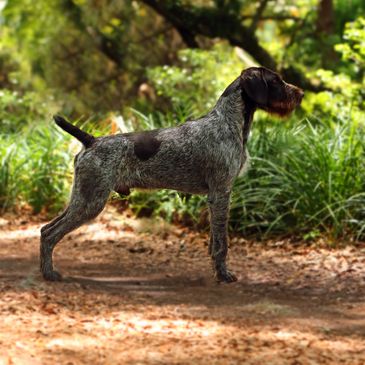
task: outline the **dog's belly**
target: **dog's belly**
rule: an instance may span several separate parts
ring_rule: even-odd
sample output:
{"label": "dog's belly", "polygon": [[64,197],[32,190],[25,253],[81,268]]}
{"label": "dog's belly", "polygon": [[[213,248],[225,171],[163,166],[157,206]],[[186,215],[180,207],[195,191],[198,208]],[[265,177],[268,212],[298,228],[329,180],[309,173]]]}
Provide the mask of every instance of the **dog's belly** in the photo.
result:
{"label": "dog's belly", "polygon": [[179,163],[168,163],[155,165],[152,160],[147,162],[139,163],[122,170],[119,179],[119,183],[130,188],[159,189],[168,189],[175,190],[187,193],[198,194],[206,194],[208,191],[207,174],[203,167],[201,167],[191,162]]}
{"label": "dog's belly", "polygon": [[184,186],[180,185],[177,186],[172,184],[159,184],[155,183],[157,184],[141,185],[143,184],[132,186],[132,188],[137,188],[153,190],[158,189],[166,189],[173,190],[185,193],[204,195],[204,194],[208,194],[209,190],[207,186],[189,185]]}
{"label": "dog's belly", "polygon": [[138,177],[131,182],[130,187],[135,188],[158,189],[168,189],[175,190],[187,193],[198,194],[206,194],[208,191],[208,185],[204,179],[198,175],[188,174],[178,174],[175,176],[158,171],[159,172],[152,172],[149,174],[143,174],[143,179],[138,179]]}

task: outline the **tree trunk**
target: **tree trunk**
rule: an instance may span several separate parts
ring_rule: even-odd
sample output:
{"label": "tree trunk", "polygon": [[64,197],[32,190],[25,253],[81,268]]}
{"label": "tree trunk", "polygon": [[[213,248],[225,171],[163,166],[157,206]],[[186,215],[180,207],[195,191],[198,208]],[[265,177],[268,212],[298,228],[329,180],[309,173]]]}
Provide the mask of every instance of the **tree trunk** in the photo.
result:
{"label": "tree trunk", "polygon": [[321,50],[322,59],[322,63],[323,67],[327,68],[331,68],[334,63],[338,61],[338,56],[333,47],[333,44],[331,44],[331,37],[335,32],[335,20],[334,9],[332,0],[320,0],[317,17],[316,32],[320,46]]}

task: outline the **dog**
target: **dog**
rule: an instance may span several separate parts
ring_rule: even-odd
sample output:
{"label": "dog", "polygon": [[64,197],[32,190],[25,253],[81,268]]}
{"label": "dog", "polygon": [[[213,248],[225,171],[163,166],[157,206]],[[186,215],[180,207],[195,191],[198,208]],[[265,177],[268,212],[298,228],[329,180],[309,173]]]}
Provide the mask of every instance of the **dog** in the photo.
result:
{"label": "dog", "polygon": [[186,122],[176,127],[139,132],[119,134],[96,138],[73,125],[60,116],[54,116],[56,124],[83,143],[83,149],[75,156],[73,188],[69,204],[64,212],[41,229],[40,259],[40,269],[44,279],[51,281],[62,280],[61,275],[53,269],[52,253],[57,243],[67,234],[98,215],[103,209],[112,190],[124,195],[129,194],[131,188],[170,189],[193,194],[207,194],[210,219],[210,239],[208,251],[211,257],[215,281],[229,283],[237,280],[236,276],[228,269],[226,263],[228,234],[227,229],[230,198],[233,182],[245,165],[248,155],[246,147],[255,111],[259,109],[284,117],[288,115],[301,103],[304,93],[301,89],[283,81],[280,75],[264,67],[250,67],[242,72],[225,90],[218,100],[214,108],[206,115],[198,119]]}

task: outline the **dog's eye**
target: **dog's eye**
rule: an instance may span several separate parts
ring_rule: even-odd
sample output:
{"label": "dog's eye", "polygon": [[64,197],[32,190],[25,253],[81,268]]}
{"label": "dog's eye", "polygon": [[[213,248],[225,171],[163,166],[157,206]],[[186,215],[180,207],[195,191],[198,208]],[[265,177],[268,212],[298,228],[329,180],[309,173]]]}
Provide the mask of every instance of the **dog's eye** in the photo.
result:
{"label": "dog's eye", "polygon": [[277,78],[274,78],[273,83],[276,84],[281,84],[282,82],[282,81],[279,77],[275,77]]}

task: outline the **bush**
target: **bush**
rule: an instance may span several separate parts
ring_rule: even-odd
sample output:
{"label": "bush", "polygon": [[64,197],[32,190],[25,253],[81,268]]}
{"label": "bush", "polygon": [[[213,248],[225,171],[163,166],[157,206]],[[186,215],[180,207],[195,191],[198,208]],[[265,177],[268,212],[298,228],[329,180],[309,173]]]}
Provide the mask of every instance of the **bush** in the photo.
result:
{"label": "bush", "polygon": [[6,89],[0,89],[0,129],[2,133],[15,133],[27,128],[33,122],[38,122],[43,120],[45,115],[49,114],[51,109],[55,108],[55,106],[51,106],[53,102],[49,96],[47,102],[38,94],[34,92],[19,92]]}
{"label": "bush", "polygon": [[347,124],[339,123],[332,126],[318,124],[314,127],[308,120],[289,129],[283,124],[277,124],[269,129],[262,124],[257,126],[250,143],[250,150],[252,155],[251,166],[247,175],[238,179],[235,184],[232,204],[231,225],[234,230],[245,232],[272,233],[303,233],[316,230],[326,231],[337,237],[351,232],[358,237],[362,236],[365,225],[364,205],[365,201],[364,185],[365,173],[363,166],[364,153],[363,140],[365,136],[364,130],[354,123]]}
{"label": "bush", "polygon": [[69,151],[70,136],[57,128],[53,125],[47,125],[43,124],[29,130],[24,136],[21,152],[25,161],[23,165],[22,193],[22,197],[33,209],[35,213],[39,213],[43,209],[49,212],[56,212],[63,208],[68,197],[70,189],[71,172],[70,165],[74,154]]}
{"label": "bush", "polygon": [[[359,238],[363,236],[365,225],[364,208],[364,179],[363,158],[364,122],[363,88],[359,82],[359,74],[353,73],[353,69],[363,70],[363,48],[359,37],[362,20],[360,20],[346,27],[345,38],[349,46],[341,45],[336,48],[343,53],[348,72],[335,75],[332,71],[319,70],[316,75],[330,90],[320,93],[307,93],[302,109],[285,122],[278,121],[261,113],[256,114],[251,138],[248,146],[252,156],[251,166],[246,175],[237,179],[233,194],[230,226],[232,230],[245,233],[266,234],[300,233],[310,238],[323,230],[337,237],[348,233]],[[239,74],[242,68],[231,48],[218,44],[212,51],[186,50],[179,53],[181,65],[173,67],[164,66],[152,69],[148,73],[160,96],[168,100],[172,109],[188,105],[195,116],[211,108],[234,74]],[[178,199],[177,193],[161,192],[149,196],[136,194],[131,198],[138,202],[138,206],[169,218],[188,214],[194,222],[199,221],[200,210],[206,200],[202,197],[191,199]],[[311,119],[298,122],[298,117],[304,112]],[[218,75],[215,81],[211,74]],[[351,63],[354,58],[356,62],[355,66]]]}
{"label": "bush", "polygon": [[328,90],[317,94],[311,93],[307,93],[303,103],[303,107],[306,113],[313,115],[317,118],[324,120],[329,120],[336,118],[343,120],[354,120],[363,123],[365,118],[365,94],[364,90],[365,66],[365,19],[360,17],[355,21],[346,24],[344,35],[344,42],[336,45],[335,49],[342,55],[341,72],[336,74],[332,71],[328,70],[320,69],[310,75],[316,77],[325,85]]}
{"label": "bush", "polygon": [[26,202],[32,207],[35,213],[39,213],[43,209],[52,212],[58,211],[64,206],[69,192],[70,184],[69,171],[73,154],[68,151],[70,136],[57,130],[55,126],[42,123],[34,128],[30,128],[23,133],[0,134],[0,163],[1,167],[0,174],[0,209],[3,211],[11,209],[17,203]]}
{"label": "bush", "polygon": [[196,116],[205,113],[213,107],[218,97],[222,94],[225,87],[237,77],[245,66],[236,54],[234,49],[224,44],[218,44],[211,50],[186,49],[179,52],[179,65],[175,66],[165,66],[152,68],[147,71],[148,76],[153,85],[157,89],[157,94],[170,102],[170,109],[187,111]]}
{"label": "bush", "polygon": [[20,191],[20,186],[19,182],[21,178],[21,165],[22,163],[19,158],[17,145],[13,136],[3,135],[0,135],[0,212],[4,212],[14,206],[17,197]]}

